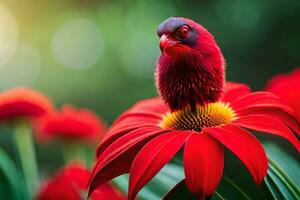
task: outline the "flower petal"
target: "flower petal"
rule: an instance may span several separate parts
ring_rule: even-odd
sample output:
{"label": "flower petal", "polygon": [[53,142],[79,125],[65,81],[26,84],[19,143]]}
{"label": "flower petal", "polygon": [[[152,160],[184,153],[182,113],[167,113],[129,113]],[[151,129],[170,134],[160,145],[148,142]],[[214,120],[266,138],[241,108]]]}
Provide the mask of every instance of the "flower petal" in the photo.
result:
{"label": "flower petal", "polygon": [[255,107],[257,108],[253,108],[245,109],[239,112],[238,115],[243,116],[256,115],[260,115],[269,116],[273,118],[275,118],[281,121],[286,124],[286,125],[292,129],[298,134],[300,134],[300,125],[298,121],[295,116],[288,113],[279,108],[265,107]]}
{"label": "flower petal", "polygon": [[39,92],[25,87],[17,87],[1,92],[0,93],[0,121],[5,121],[12,120],[16,118],[29,117],[39,117],[45,114],[52,113],[55,109],[50,99]]}
{"label": "flower petal", "polygon": [[251,92],[251,90],[248,85],[240,83],[234,82],[226,82],[225,88],[225,92],[222,98],[222,101],[227,102],[232,102],[237,100],[241,97]]}
{"label": "flower petal", "polygon": [[265,89],[277,95],[284,102],[288,105],[295,110],[297,118],[300,120],[300,106],[299,101],[300,95],[298,87],[300,82],[300,69],[299,67],[294,69],[294,70],[287,74],[280,74],[273,77],[268,83]]}
{"label": "flower petal", "polygon": [[219,141],[235,154],[245,165],[248,169],[252,176],[255,183],[257,184],[261,183],[267,172],[268,166],[268,160],[265,152],[263,147],[257,139],[247,131],[241,128],[233,126],[228,125],[228,126],[217,127],[213,128],[206,128],[202,130],[211,135]]}
{"label": "flower petal", "polygon": [[114,142],[104,150],[102,154],[98,157],[96,165],[94,166],[90,181],[90,194],[96,188],[108,181],[122,174],[130,172],[129,171],[133,160],[136,155],[145,144],[154,137],[165,132],[166,131],[156,128],[157,129],[149,128],[142,128],[131,132],[128,134],[120,138]]}
{"label": "flower petal", "polygon": [[206,133],[201,134],[194,134],[190,137],[186,143],[184,150],[184,168],[187,186],[190,191],[195,194],[200,195],[200,199],[201,198],[212,195],[219,183],[221,179],[223,170],[224,162],[224,157],[223,148],[221,144],[216,140]]}
{"label": "flower petal", "polygon": [[114,188],[112,184],[108,183],[101,185],[96,191],[95,191],[91,197],[91,200],[126,200],[127,198],[119,191],[115,188]]}
{"label": "flower petal", "polygon": [[252,115],[250,116],[244,116],[239,118],[233,122],[231,123],[234,125],[240,126],[258,131],[270,134],[273,134],[284,138],[288,140],[296,148],[299,153],[300,151],[300,144],[297,138],[296,137],[286,125],[280,121],[274,118],[268,116],[256,115]]}
{"label": "flower petal", "polygon": [[274,107],[279,108],[293,115],[294,115],[294,111],[288,106],[283,103],[277,96],[272,93],[268,92],[254,92],[246,95],[231,103],[232,106],[236,112],[239,112],[243,110],[251,108],[270,107]]}
{"label": "flower petal", "polygon": [[156,123],[152,122],[136,121],[129,121],[131,122],[119,124],[115,126],[112,127],[106,134],[102,142],[98,147],[97,152],[97,157],[111,144],[119,138],[139,128],[148,128],[146,127],[159,128]]}
{"label": "flower petal", "polygon": [[161,120],[161,114],[153,114],[142,112],[126,112],[118,118],[113,124],[113,126],[114,126],[120,122],[121,122],[125,119],[130,119],[128,118],[134,119],[143,120],[141,119],[146,120],[153,120],[157,121]]}
{"label": "flower petal", "polygon": [[146,127],[144,128],[140,128],[135,130],[120,138],[107,147],[103,153],[98,157],[98,161],[109,162],[115,157],[119,155],[136,144],[143,141],[143,140],[154,137],[167,131],[157,127],[153,128],[154,127]]}
{"label": "flower petal", "polygon": [[168,106],[162,101],[160,97],[157,97],[153,98],[140,101],[137,103],[131,108],[124,113],[115,121],[113,125],[114,125],[126,117],[136,115],[143,115],[149,117],[156,117],[160,118],[161,115],[169,110]]}
{"label": "flower petal", "polygon": [[148,183],[159,170],[168,162],[172,159],[182,146],[185,142],[193,133],[189,131],[176,131],[174,132],[168,133],[158,136],[148,143],[138,154],[134,160],[130,172],[128,200],[134,200],[136,196],[141,188]]}
{"label": "flower petal", "polygon": [[168,108],[159,97],[143,100],[135,104],[132,108],[127,111],[116,120],[113,124],[112,128],[108,131],[103,139],[102,144],[98,147],[97,151],[97,155],[99,155],[113,142],[124,135],[136,129],[143,127],[157,127],[161,119],[161,113],[167,112]]}

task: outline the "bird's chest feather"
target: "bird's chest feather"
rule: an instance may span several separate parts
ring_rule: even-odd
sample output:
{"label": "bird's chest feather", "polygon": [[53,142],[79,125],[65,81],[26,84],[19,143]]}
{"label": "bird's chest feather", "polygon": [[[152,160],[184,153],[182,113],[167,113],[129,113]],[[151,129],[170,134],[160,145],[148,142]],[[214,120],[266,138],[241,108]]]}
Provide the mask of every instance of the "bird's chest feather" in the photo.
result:
{"label": "bird's chest feather", "polygon": [[169,65],[171,66],[161,66],[157,73],[157,77],[158,85],[159,89],[163,96],[182,96],[186,97],[194,94],[198,92],[205,92],[212,85],[210,85],[213,80],[213,77],[203,69],[201,67],[193,68],[189,66],[181,65],[183,66],[176,66]]}

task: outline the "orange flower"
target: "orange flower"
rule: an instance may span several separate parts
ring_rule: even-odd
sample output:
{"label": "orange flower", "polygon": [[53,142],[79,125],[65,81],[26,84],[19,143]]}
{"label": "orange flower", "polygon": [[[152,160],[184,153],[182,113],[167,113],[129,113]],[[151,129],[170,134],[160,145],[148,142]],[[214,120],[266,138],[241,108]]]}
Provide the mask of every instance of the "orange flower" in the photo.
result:
{"label": "orange flower", "polygon": [[94,143],[99,141],[103,136],[105,131],[105,126],[101,119],[92,112],[86,109],[79,109],[74,107],[70,105],[64,105],[60,111],[47,115],[39,119],[36,125],[36,130],[38,134],[38,138],[42,141],[47,141],[53,139],[76,142],[81,141],[86,141]]}
{"label": "orange flower", "polygon": [[51,102],[47,97],[40,93],[31,89],[27,88],[14,88],[0,93],[0,121],[7,121],[16,119],[21,118],[34,117],[38,117],[53,110],[53,106]]}

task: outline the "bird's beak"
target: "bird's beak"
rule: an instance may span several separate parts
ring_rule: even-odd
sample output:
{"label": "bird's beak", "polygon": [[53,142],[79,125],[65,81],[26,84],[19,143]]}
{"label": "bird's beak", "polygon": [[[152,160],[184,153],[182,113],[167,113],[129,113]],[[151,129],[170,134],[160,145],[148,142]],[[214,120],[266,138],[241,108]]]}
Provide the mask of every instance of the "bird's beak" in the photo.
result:
{"label": "bird's beak", "polygon": [[179,41],[177,41],[169,37],[165,34],[163,34],[160,38],[160,47],[162,54],[164,54],[167,48],[175,45],[179,43]]}

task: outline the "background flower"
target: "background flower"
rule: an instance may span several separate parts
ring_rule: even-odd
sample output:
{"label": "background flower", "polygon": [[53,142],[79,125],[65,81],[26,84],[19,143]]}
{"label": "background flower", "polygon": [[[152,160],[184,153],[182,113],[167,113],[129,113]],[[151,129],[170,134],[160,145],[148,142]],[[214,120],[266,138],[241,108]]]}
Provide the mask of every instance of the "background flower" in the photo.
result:
{"label": "background flower", "polygon": [[270,79],[265,89],[275,94],[281,98],[282,100],[296,111],[296,115],[300,121],[300,100],[299,102],[300,96],[300,90],[298,89],[300,84],[300,68],[296,68],[291,72],[287,74],[279,74]]}
{"label": "background flower", "polygon": [[[79,164],[70,164],[59,170],[55,176],[49,180],[44,183],[39,192],[36,198],[38,200],[56,200],[60,199],[71,200],[81,200],[85,198],[87,190],[87,183],[90,173],[86,168]],[[125,197],[116,189],[112,185],[107,183],[101,187],[91,196],[90,200],[125,200]]]}
{"label": "background flower", "polygon": [[28,192],[29,198],[33,197],[37,187],[39,180],[38,173],[38,169],[36,161],[36,155],[33,141],[32,136],[31,128],[32,118],[38,118],[55,111],[51,101],[43,94],[32,89],[20,87],[7,90],[1,93],[0,94],[0,122],[9,122],[14,128],[14,140],[19,157],[19,165],[21,165],[22,171],[24,175],[26,191]]}
{"label": "background flower", "polygon": [[44,95],[32,89],[26,88],[12,88],[14,89],[7,90],[1,93],[0,94],[0,120],[3,121],[16,120],[14,119],[37,117],[53,111],[53,106],[51,101]]}
{"label": "background flower", "polygon": [[54,139],[59,140],[66,142],[78,142],[80,143],[85,142],[94,143],[98,143],[104,135],[106,127],[100,118],[96,114],[89,110],[76,108],[70,105],[63,105],[61,110],[50,114],[43,117],[37,120],[36,127],[37,136],[41,141],[45,141],[47,142]]}

